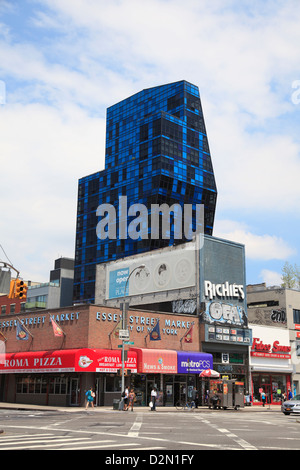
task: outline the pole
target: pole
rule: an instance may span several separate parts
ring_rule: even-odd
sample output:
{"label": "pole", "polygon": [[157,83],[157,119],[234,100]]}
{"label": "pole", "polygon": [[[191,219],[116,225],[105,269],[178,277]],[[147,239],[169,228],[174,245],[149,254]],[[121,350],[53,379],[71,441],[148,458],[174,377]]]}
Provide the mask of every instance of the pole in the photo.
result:
{"label": "pole", "polygon": [[[145,264],[143,264],[139,266],[135,268],[134,268],[128,276],[125,285],[124,294],[124,298],[122,308],[122,328],[123,330],[127,329],[126,312],[125,304],[126,290],[129,279],[133,272],[139,269],[141,269],[145,268]],[[122,339],[122,374],[121,387],[121,391],[122,393],[125,389],[125,377],[124,373],[125,369],[125,356],[124,339]]]}

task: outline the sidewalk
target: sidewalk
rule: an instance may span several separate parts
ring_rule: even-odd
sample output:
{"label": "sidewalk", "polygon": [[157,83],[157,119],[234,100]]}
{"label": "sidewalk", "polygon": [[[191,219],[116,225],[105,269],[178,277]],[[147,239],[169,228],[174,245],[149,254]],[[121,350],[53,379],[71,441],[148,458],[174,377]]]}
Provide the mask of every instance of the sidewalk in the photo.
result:
{"label": "sidewalk", "polygon": [[[48,406],[29,404],[21,404],[0,402],[0,409],[20,410],[45,411],[67,413],[81,412],[82,413],[86,412],[85,407],[70,407]],[[255,412],[281,412],[281,406],[277,405],[265,405],[265,407],[261,406],[249,406],[242,408],[237,411],[230,409],[225,411],[232,412],[244,413]],[[188,413],[217,412],[220,410],[212,410],[205,406],[191,410],[177,410],[176,407],[157,407],[155,412],[167,412]],[[113,406],[98,406],[93,409],[89,407],[87,411],[98,413],[105,412],[124,413],[123,411],[115,410],[114,411]],[[150,407],[141,407],[139,406],[134,408],[134,412],[145,412],[150,411]]]}

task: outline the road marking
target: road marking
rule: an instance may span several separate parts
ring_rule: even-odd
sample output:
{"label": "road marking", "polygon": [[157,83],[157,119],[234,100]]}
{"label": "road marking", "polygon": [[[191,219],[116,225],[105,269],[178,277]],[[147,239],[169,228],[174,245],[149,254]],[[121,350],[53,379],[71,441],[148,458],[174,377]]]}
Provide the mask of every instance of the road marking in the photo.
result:
{"label": "road marking", "polygon": [[[31,444],[27,442],[23,442],[22,446],[18,445],[23,441],[19,442],[18,443],[16,447],[13,443],[8,447],[2,447],[0,444],[0,449],[3,450],[12,450],[29,449],[51,447],[63,446],[63,443],[69,444],[69,441],[73,441],[71,442],[78,441],[89,440],[89,438],[74,438],[70,437],[72,438],[66,438],[56,439],[52,442],[48,444],[45,444],[45,440],[35,441],[35,444]],[[38,446],[36,443],[39,442]]]}
{"label": "road marking", "polygon": [[127,435],[129,437],[137,437],[139,436],[139,432],[142,425],[142,416],[137,416],[136,420],[133,424]]}
{"label": "road marking", "polygon": [[225,435],[229,438],[233,440],[236,444],[240,445],[243,449],[248,450],[257,450],[257,448],[243,439],[240,438],[225,428],[218,428],[215,424],[211,423],[207,420],[203,420],[200,416],[196,418],[203,422],[204,422],[217,431],[220,432]]}
{"label": "road marking", "polygon": [[[88,446],[78,447],[78,446],[74,449],[74,447],[71,447],[62,449],[60,450],[82,450],[86,449],[87,450],[93,448],[99,449],[103,448],[108,449],[115,447],[121,448],[122,447],[127,447],[136,446],[140,444],[134,443],[129,443],[119,444],[121,443],[113,444],[105,444],[105,445],[93,444],[91,441],[91,444],[86,445]],[[101,441],[101,444],[103,442],[105,441]]]}
{"label": "road marking", "polygon": [[0,440],[0,444],[1,446],[1,442],[6,441],[6,442],[11,441],[16,442],[14,441],[21,440],[31,440],[40,439],[42,436],[44,439],[48,439],[55,438],[55,435],[53,434],[35,434],[31,436],[24,435],[20,436],[14,435],[9,436],[5,435],[6,436],[1,436]]}

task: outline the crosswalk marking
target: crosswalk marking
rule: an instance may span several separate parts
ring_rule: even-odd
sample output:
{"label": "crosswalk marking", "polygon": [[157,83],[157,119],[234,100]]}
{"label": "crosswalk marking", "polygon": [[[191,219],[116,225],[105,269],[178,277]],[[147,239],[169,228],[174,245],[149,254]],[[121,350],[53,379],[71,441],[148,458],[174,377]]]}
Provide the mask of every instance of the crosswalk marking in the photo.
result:
{"label": "crosswalk marking", "polygon": [[30,436],[26,435],[22,435],[20,436],[16,435],[12,435],[6,436],[7,435],[2,435],[0,439],[0,446],[2,441],[13,441],[29,439],[30,440],[36,439],[40,439],[41,437],[45,439],[51,439],[55,438],[55,435],[53,434],[35,434]]}
{"label": "crosswalk marking", "polygon": [[115,447],[121,448],[124,447],[137,446],[140,444],[134,443],[126,443],[122,444],[120,443],[112,444],[100,445],[103,441],[99,442],[98,443],[98,444],[92,442],[86,446],[80,447],[78,446],[74,449],[74,447],[68,447],[63,449],[63,450],[82,450],[86,449],[87,450],[93,448],[101,449],[102,448],[109,449]]}
{"label": "crosswalk marking", "polygon": [[[69,443],[69,441],[82,441],[91,440],[88,438],[74,438],[70,437],[72,438],[57,438],[47,445],[44,440],[39,440],[33,441],[36,443],[35,444],[31,444],[31,440],[29,443],[24,441],[17,442],[16,445],[14,443],[10,443],[9,447],[2,447],[0,443],[0,450],[20,450],[25,448],[27,449],[40,448],[41,446],[41,442],[43,448],[48,447],[55,447],[63,445],[63,443]],[[18,445],[23,442],[23,445]],[[40,444],[36,445],[38,443]]]}
{"label": "crosswalk marking", "polygon": [[65,436],[58,436],[54,434],[48,434],[35,434],[31,436],[27,435],[3,435],[0,439],[0,450],[14,450],[48,448],[60,447],[63,450],[78,450],[119,448],[119,449],[131,447],[141,450],[164,449],[164,447],[144,447],[140,444],[135,442],[127,442],[121,443],[114,440],[107,440],[95,441],[88,437],[79,437],[77,438]]}

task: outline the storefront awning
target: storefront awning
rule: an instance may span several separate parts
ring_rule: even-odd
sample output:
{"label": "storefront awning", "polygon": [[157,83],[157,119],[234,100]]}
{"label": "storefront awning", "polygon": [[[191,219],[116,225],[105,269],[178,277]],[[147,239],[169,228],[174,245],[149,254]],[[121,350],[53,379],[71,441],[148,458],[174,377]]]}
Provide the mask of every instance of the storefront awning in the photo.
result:
{"label": "storefront awning", "polygon": [[[88,372],[115,373],[122,368],[122,363],[121,350],[97,349],[81,348],[83,349],[77,349],[46,351],[30,351],[25,352],[11,353],[0,355],[0,374],[9,373],[37,373]],[[159,373],[168,374],[199,373],[203,370],[208,369],[213,367],[212,355],[207,353],[180,351],[155,349],[131,348],[127,353],[127,357],[124,364],[124,368],[131,370],[132,373]]]}
{"label": "storefront awning", "polygon": [[[20,373],[71,372],[117,372],[122,366],[121,350],[112,350],[83,348],[83,349],[62,350],[48,351],[36,351],[11,353],[0,355],[0,373]],[[124,365],[126,369],[130,369],[132,373],[137,373],[137,354],[133,351],[128,351],[126,360]]]}
{"label": "storefront awning", "polygon": [[85,348],[83,349],[60,350],[48,351],[32,351],[13,353],[9,353],[0,355],[0,373],[27,373],[64,372],[73,372],[90,371],[95,360],[93,351],[89,349]]}
{"label": "storefront awning", "polygon": [[187,373],[196,374],[200,373],[204,370],[213,368],[213,358],[212,354],[200,352],[186,351],[177,351],[178,367],[178,374],[183,374]]}
{"label": "storefront awning", "polygon": [[[95,349],[94,352],[96,357],[95,360],[95,372],[107,372],[113,373],[122,368],[122,355],[121,350],[96,349]],[[137,373],[137,354],[133,351],[127,351],[127,359],[125,360],[124,367],[126,369],[130,369],[132,373]]]}
{"label": "storefront awning", "polygon": [[177,372],[177,355],[176,351],[169,350],[155,349],[131,348],[130,350],[136,352],[137,356],[137,373],[153,373],[176,374]]}

